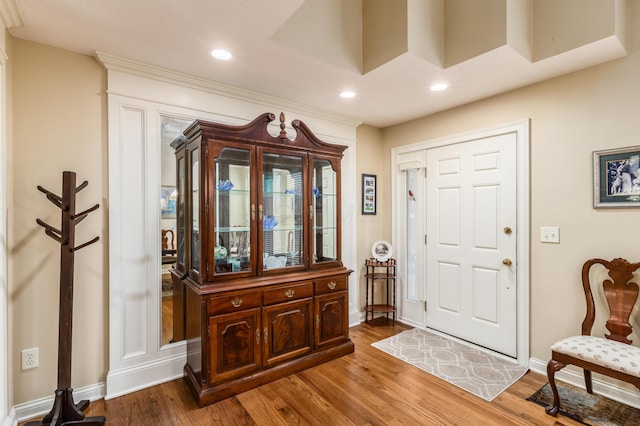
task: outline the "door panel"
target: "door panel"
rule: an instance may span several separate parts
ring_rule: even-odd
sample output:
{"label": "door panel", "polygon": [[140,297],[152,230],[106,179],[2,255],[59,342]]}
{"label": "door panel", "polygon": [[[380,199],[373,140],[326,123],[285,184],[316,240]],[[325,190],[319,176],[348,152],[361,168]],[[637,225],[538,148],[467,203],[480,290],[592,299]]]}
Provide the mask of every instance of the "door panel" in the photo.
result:
{"label": "door panel", "polygon": [[[427,203],[427,277],[426,292],[427,306],[426,323],[429,327],[505,354],[516,357],[516,232],[506,233],[503,229],[508,226],[516,231],[516,145],[515,134],[506,134],[427,150],[427,182],[426,187]],[[503,265],[503,259],[513,260],[511,265]]]}
{"label": "door panel", "polygon": [[208,317],[210,334],[209,338],[212,363],[209,381],[212,385],[218,383],[248,374],[261,368],[260,357],[260,343],[259,334],[260,314],[260,308],[255,308],[232,313]]}
{"label": "door panel", "polygon": [[460,313],[460,265],[442,262],[438,262],[439,270],[437,276],[439,278],[438,285],[438,295],[439,293],[438,307],[453,313]]}
{"label": "door panel", "polygon": [[315,348],[317,349],[332,345],[341,341],[348,337],[348,325],[347,321],[348,315],[348,295],[346,291],[340,291],[315,297],[315,303],[314,307],[316,318],[315,341]]}
{"label": "door panel", "polygon": [[496,271],[483,268],[473,268],[473,274],[474,290],[476,293],[473,298],[474,302],[474,318],[496,324],[498,320],[498,307],[497,303],[499,296],[499,291],[500,286],[499,279],[499,275]]}
{"label": "door panel", "polygon": [[312,326],[312,297],[301,300],[265,307],[262,314],[264,347],[263,352],[264,365],[272,366],[287,360],[298,357],[311,352],[313,331]]}

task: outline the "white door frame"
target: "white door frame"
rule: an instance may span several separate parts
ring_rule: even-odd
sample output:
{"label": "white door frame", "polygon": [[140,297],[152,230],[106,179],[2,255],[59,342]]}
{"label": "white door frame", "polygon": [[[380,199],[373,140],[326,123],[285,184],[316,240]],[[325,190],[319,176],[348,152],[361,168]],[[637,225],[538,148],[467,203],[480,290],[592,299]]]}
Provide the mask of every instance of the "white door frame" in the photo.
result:
{"label": "white door frame", "polygon": [[[518,264],[517,273],[517,363],[527,367],[529,360],[529,311],[529,304],[530,236],[530,224],[529,203],[530,189],[529,170],[530,156],[529,152],[530,136],[530,121],[526,119],[520,121],[499,125],[493,127],[435,139],[423,141],[408,145],[393,148],[391,154],[391,186],[394,190],[392,197],[392,244],[400,250],[404,245],[404,237],[401,231],[403,227],[400,222],[402,218],[399,212],[399,206],[403,202],[405,194],[395,190],[398,181],[404,174],[398,167],[398,157],[402,154],[490,137],[508,133],[515,133],[517,146],[517,171],[516,202],[518,207],[517,212],[517,260]],[[402,257],[398,256],[399,261],[402,262]],[[403,287],[399,286],[399,292]],[[400,312],[403,307],[399,306]]]}
{"label": "white door frame", "polygon": [[2,45],[0,51],[0,170],[3,170],[0,174],[0,369],[2,373],[0,381],[0,425],[9,417],[8,394],[8,379],[9,375],[8,358],[8,292],[7,269],[7,247],[8,241],[6,211],[7,177],[6,138],[7,134],[6,127],[6,95],[5,85],[6,81],[5,64],[7,57]]}

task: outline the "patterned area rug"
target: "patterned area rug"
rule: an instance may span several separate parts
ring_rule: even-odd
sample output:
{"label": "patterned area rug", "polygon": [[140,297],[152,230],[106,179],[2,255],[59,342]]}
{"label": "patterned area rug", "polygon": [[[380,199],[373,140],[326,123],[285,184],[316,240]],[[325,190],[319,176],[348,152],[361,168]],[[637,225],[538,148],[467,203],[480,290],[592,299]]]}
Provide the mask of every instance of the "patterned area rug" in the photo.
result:
{"label": "patterned area rug", "polygon": [[[584,390],[565,383],[560,383],[556,382],[561,401],[560,410],[560,414],[587,425],[609,426],[610,425],[640,425],[640,410],[596,394],[589,394]],[[549,384],[546,384],[534,394],[526,399],[544,407],[550,405],[553,399]]]}
{"label": "patterned area rug", "polygon": [[438,377],[488,401],[492,400],[523,376],[528,369],[517,364],[463,344],[419,329],[411,329],[394,336],[373,343],[372,346]]}
{"label": "patterned area rug", "polygon": [[167,297],[172,295],[173,293],[173,282],[170,276],[171,275],[164,275],[163,273],[162,278],[162,297]]}

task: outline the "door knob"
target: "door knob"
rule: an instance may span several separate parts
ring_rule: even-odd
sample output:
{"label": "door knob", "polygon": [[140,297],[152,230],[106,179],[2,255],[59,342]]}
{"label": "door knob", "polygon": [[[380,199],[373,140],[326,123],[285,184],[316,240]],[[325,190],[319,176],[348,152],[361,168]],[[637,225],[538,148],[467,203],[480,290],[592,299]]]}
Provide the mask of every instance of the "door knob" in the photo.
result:
{"label": "door knob", "polygon": [[511,227],[506,226],[503,230],[505,234],[509,235],[513,232],[512,231]]}
{"label": "door knob", "polygon": [[512,265],[512,260],[509,258],[504,258],[502,261],[503,264],[508,266]]}

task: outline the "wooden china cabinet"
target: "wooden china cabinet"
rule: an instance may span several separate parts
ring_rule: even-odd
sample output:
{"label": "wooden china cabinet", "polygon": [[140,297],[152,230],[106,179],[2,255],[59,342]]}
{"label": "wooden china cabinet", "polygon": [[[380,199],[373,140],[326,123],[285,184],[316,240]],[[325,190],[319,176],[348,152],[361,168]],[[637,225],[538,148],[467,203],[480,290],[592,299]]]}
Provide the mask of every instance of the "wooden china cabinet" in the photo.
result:
{"label": "wooden china cabinet", "polygon": [[285,133],[284,115],[280,115],[280,134],[274,137],[266,129],[276,116],[267,112],[244,126],[233,126],[197,120],[184,131],[184,137],[175,141],[179,193],[177,212],[177,262],[172,275],[183,301],[187,347],[186,381],[201,406],[214,402],[301,370],[353,352],[354,348],[348,333],[348,278],[351,271],[341,263],[340,168],[344,147],[321,142],[300,120],[291,122],[297,136],[292,141]]}

